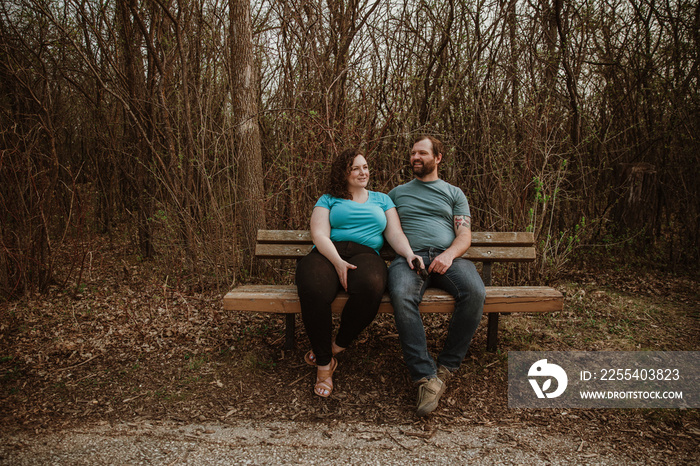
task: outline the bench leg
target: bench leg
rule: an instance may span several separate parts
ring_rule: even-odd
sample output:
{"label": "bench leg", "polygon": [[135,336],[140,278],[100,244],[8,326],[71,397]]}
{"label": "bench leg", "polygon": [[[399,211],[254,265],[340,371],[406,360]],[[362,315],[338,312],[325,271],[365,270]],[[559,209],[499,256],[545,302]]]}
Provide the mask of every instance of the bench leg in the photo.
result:
{"label": "bench leg", "polygon": [[493,352],[497,350],[498,328],[499,313],[495,312],[488,314],[487,340],[487,351]]}
{"label": "bench leg", "polygon": [[289,350],[293,349],[295,345],[295,314],[291,313],[287,313],[285,317],[285,338],[284,349]]}

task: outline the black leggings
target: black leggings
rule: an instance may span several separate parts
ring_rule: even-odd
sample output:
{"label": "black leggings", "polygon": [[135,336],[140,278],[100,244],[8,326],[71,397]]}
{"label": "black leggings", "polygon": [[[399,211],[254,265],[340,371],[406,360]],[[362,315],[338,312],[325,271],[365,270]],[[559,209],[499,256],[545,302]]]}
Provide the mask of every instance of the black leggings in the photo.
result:
{"label": "black leggings", "polygon": [[[387,281],[387,268],[383,259],[371,248],[352,242],[333,242],[342,259],[358,267],[348,271],[347,278],[349,298],[342,312],[339,329],[335,341],[338,346],[345,348],[371,323],[376,316]],[[302,313],[302,320],[316,358],[317,365],[328,365],[332,357],[332,317],[331,304],[339,292],[343,290],[337,273],[332,263],[315,248],[298,262],[296,270],[296,282]]]}

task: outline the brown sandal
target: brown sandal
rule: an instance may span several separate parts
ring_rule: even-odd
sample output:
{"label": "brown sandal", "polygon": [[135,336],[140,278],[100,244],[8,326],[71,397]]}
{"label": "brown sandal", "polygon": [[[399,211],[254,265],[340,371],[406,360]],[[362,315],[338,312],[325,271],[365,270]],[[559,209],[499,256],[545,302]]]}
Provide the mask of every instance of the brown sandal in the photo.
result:
{"label": "brown sandal", "polygon": [[307,364],[312,366],[316,366],[315,357],[313,350],[310,350],[305,354],[304,359]]}
{"label": "brown sandal", "polygon": [[[316,382],[314,388],[314,393],[324,398],[329,397],[333,389],[332,375],[336,369],[338,364],[336,359],[332,357],[330,365],[330,369],[317,369],[317,375]],[[322,393],[325,391],[329,392],[326,394]]]}
{"label": "brown sandal", "polygon": [[[304,361],[309,365],[314,366],[318,365],[316,363],[315,353],[314,355],[313,350],[309,350],[304,357]],[[337,352],[333,352],[332,355],[334,357],[338,354],[346,350],[344,348]]]}

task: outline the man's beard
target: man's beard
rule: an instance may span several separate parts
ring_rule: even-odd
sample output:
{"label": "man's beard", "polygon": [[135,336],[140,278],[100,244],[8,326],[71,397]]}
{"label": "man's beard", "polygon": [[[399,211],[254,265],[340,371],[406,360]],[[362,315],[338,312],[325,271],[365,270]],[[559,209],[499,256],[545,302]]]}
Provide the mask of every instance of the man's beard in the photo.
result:
{"label": "man's beard", "polygon": [[418,177],[418,178],[422,178],[430,174],[435,170],[436,166],[435,160],[433,159],[419,166],[415,164],[412,165],[414,175]]}

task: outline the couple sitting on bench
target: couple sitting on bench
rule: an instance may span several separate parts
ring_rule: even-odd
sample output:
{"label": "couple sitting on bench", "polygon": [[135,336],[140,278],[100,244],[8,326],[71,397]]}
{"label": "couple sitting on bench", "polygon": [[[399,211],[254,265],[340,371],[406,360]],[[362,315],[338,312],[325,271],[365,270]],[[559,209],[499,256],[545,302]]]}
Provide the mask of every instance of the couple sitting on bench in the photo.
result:
{"label": "couple sitting on bench", "polygon": [[[460,367],[482,316],[486,289],[473,263],[461,257],[471,244],[471,220],[468,202],[462,190],[440,179],[437,172],[445,152],[442,142],[430,136],[419,136],[412,145],[410,160],[415,179],[390,191],[388,195],[367,190],[369,172],[366,160],[356,149],[345,150],[332,164],[328,192],[319,199],[313,210],[310,229],[315,248],[297,264],[296,279],[303,323],[312,347],[305,357],[306,362],[318,368],[314,393],[327,398],[333,390],[332,376],[338,364],[334,356],[348,347],[376,316],[384,290],[388,286],[404,358],[413,381],[418,387],[417,416],[423,416],[434,411],[452,373]],[[455,307],[449,326],[446,342],[436,361],[429,352],[419,307],[424,292],[430,286],[443,289],[455,297]],[[336,337],[332,338],[332,317],[331,304],[341,288],[348,292],[349,297],[341,315],[340,324]],[[379,254],[385,238],[398,255],[388,268]]]}

